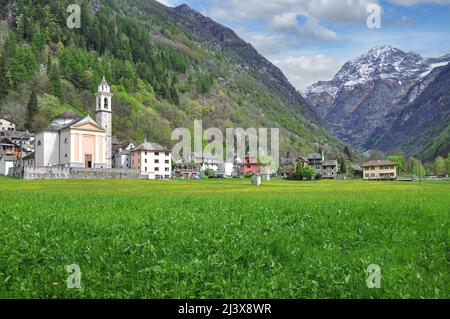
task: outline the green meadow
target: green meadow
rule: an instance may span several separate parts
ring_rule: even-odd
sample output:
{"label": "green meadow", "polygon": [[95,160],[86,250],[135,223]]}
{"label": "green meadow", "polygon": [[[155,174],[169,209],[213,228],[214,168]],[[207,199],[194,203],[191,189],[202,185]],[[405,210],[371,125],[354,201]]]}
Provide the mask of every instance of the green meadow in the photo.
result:
{"label": "green meadow", "polygon": [[[150,181],[141,180],[127,181],[28,181],[0,178],[0,298],[450,298],[449,269],[450,182],[426,182],[422,183],[343,181],[302,182],[275,180],[258,187],[250,185],[250,180]],[[69,274],[64,267],[75,263],[81,268],[81,289],[68,289],[65,282]],[[381,266],[381,289],[368,289],[366,269],[371,263]]]}

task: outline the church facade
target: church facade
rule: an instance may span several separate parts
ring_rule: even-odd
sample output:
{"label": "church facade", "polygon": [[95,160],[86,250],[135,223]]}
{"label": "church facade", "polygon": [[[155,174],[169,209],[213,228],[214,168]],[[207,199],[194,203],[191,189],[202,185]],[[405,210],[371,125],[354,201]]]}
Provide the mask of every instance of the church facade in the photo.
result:
{"label": "church facade", "polygon": [[83,118],[79,118],[74,112],[68,111],[53,119],[51,124],[42,131],[36,135],[35,144],[34,164],[38,167],[53,167],[57,166],[61,167],[88,168],[112,168],[112,94],[109,86],[104,77],[99,86],[96,95],[96,120],[92,119],[89,115]]}

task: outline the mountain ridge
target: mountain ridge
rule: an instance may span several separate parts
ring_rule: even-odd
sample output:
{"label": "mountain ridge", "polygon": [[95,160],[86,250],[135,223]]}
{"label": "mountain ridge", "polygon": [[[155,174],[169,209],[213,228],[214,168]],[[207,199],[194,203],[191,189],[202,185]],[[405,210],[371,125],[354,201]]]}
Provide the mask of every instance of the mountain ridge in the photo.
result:
{"label": "mountain ridge", "polygon": [[[170,132],[178,126],[192,129],[193,119],[203,119],[205,127],[280,127],[282,155],[298,155],[322,149],[331,156],[343,155],[344,144],[326,131],[316,115],[279,69],[258,53],[252,46],[241,39],[231,30],[187,7],[169,8],[154,0],[82,0],[82,29],[69,31],[65,24],[66,16],[61,14],[71,1],[48,0],[44,3],[36,3],[30,0],[11,0],[6,3],[11,17],[24,16],[23,20],[13,19],[8,22],[10,34],[0,54],[0,63],[5,65],[8,80],[6,94],[0,97],[0,115],[12,118],[20,127],[27,125],[33,130],[38,130],[59,112],[71,109],[87,114],[94,112],[93,92],[104,74],[108,80],[115,95],[114,102],[113,133],[121,141],[153,140],[164,145],[171,145]],[[38,97],[38,112],[31,117],[27,115],[28,96],[35,90]],[[26,62],[29,66],[26,71],[18,67]]]}
{"label": "mountain ridge", "polygon": [[[375,145],[374,141],[380,132],[387,130],[388,123],[393,123],[398,116],[408,103],[412,103],[433,81],[439,74],[443,67],[450,62],[450,54],[435,58],[424,58],[413,52],[404,52],[389,45],[375,47],[354,59],[346,62],[331,81],[319,81],[303,91],[307,102],[311,104],[323,121],[328,129],[337,137],[363,151],[377,146],[383,151],[393,151],[390,147],[381,144]],[[408,148],[409,155],[419,154],[421,150]]]}

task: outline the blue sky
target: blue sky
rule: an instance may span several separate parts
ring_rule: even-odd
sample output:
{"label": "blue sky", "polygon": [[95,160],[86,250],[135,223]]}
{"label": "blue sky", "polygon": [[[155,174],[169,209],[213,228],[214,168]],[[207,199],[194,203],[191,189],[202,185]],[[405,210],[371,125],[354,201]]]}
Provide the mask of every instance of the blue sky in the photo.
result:
{"label": "blue sky", "polygon": [[[413,51],[426,56],[438,56],[450,53],[450,0],[158,0],[166,5],[173,6],[185,3],[194,9],[233,29],[238,35],[255,46],[259,52],[278,66],[299,90],[319,80],[329,80],[339,70],[343,63],[358,56],[374,46],[388,44],[405,51]],[[368,6],[374,4],[378,5],[381,12],[381,29],[371,29],[367,28]]]}

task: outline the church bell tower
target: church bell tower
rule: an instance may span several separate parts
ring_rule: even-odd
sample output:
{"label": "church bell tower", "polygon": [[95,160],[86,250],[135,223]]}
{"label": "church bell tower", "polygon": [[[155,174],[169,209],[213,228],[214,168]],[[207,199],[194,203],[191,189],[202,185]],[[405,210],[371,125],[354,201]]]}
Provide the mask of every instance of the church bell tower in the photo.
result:
{"label": "church bell tower", "polygon": [[100,126],[104,128],[106,133],[105,144],[105,160],[106,168],[112,168],[112,97],[113,95],[110,90],[110,87],[104,76],[102,82],[99,84],[97,93],[96,94],[96,121]]}

